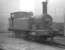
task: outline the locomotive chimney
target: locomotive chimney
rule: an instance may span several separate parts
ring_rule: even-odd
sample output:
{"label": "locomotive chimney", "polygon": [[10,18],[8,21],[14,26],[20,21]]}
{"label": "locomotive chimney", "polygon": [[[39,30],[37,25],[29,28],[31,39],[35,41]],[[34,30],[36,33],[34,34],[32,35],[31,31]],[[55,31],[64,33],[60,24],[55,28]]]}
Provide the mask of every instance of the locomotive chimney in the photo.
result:
{"label": "locomotive chimney", "polygon": [[41,12],[45,15],[47,15],[47,2],[48,4],[47,0],[45,1],[43,1],[42,4],[43,8],[43,12]]}

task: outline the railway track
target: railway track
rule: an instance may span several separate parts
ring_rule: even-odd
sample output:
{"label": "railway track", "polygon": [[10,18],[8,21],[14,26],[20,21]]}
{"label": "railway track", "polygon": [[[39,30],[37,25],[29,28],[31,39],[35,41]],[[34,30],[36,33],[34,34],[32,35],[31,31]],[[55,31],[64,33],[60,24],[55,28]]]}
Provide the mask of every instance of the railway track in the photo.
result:
{"label": "railway track", "polygon": [[[35,40],[25,39],[25,40],[37,43],[44,45],[42,44],[51,46],[55,47],[64,48],[65,50],[65,43],[64,39],[62,40],[61,41],[62,37],[61,39],[59,38],[60,39],[55,39],[52,41],[47,41],[39,39],[40,40]],[[64,42],[64,43],[63,44],[63,42]]]}

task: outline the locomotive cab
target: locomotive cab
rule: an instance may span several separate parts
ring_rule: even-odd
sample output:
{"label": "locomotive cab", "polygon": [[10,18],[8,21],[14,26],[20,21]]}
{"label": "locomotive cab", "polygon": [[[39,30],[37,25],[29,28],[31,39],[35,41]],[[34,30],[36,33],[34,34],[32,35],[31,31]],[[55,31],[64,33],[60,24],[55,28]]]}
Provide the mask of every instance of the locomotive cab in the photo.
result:
{"label": "locomotive cab", "polygon": [[9,18],[9,30],[30,30],[31,29],[31,25],[28,24],[31,24],[32,20],[32,16],[31,18],[32,14],[29,13],[31,12],[13,12],[15,13],[11,13],[11,18]]}

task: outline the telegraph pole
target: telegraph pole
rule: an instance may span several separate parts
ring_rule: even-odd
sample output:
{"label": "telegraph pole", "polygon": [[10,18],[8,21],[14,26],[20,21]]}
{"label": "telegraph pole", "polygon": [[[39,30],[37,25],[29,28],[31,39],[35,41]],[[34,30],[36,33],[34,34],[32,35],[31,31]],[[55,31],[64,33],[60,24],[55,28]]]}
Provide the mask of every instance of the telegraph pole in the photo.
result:
{"label": "telegraph pole", "polygon": [[63,27],[64,25],[64,31],[63,29],[64,32],[63,33],[65,37],[65,7],[63,10],[63,16],[64,20],[63,25],[64,23]]}

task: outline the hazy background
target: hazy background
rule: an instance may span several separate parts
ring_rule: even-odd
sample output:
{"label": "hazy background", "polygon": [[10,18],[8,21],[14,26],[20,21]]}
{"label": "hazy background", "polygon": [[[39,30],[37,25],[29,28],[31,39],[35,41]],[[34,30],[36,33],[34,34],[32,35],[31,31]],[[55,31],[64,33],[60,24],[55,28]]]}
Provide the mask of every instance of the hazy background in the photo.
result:
{"label": "hazy background", "polygon": [[[0,31],[6,31],[8,28],[8,19],[10,16],[11,11],[12,12],[19,11],[30,11],[34,12],[34,15],[41,15],[42,13],[42,3],[41,2],[45,0],[0,0],[0,7],[1,5],[0,10]],[[65,6],[64,3],[65,5],[65,0],[49,0],[48,7],[48,14],[49,14],[53,17],[53,21],[56,22],[61,22],[59,23],[64,22]]]}

